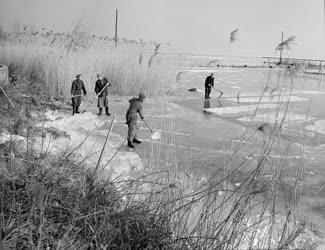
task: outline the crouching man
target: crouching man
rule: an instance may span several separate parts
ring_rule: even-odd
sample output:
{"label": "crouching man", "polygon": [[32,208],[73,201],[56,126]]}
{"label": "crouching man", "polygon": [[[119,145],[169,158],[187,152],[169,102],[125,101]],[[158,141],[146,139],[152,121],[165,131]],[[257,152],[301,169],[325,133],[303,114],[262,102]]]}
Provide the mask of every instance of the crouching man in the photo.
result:
{"label": "crouching man", "polygon": [[95,84],[95,92],[98,97],[98,105],[99,111],[98,115],[100,116],[102,114],[102,110],[104,106],[105,107],[105,111],[107,116],[110,116],[108,104],[108,87],[110,86],[109,83],[108,79],[106,77],[102,78],[99,73],[98,75],[97,73],[97,79],[98,79]]}
{"label": "crouching man", "polygon": [[142,93],[140,93],[138,98],[133,98],[129,100],[130,104],[126,114],[126,123],[128,126],[128,146],[131,148],[135,148],[134,143],[141,143],[141,142],[137,137],[138,126],[137,125],[137,116],[139,113],[140,118],[144,120],[143,111],[143,103],[145,99],[145,95]]}
{"label": "crouching man", "polygon": [[76,113],[80,113],[79,108],[81,104],[82,96],[82,90],[83,92],[83,93],[86,97],[86,90],[83,81],[80,79],[81,75],[82,74],[78,74],[77,73],[76,78],[72,83],[71,91],[72,103],[73,110],[72,115],[73,115]]}

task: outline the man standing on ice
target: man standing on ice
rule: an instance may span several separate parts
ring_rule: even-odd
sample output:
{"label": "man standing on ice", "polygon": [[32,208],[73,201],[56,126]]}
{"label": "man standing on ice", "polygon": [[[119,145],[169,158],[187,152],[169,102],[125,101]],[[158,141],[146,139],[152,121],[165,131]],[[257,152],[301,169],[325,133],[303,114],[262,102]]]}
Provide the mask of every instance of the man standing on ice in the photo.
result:
{"label": "man standing on ice", "polygon": [[109,83],[107,78],[105,77],[103,78],[102,79],[100,74],[97,74],[97,79],[98,79],[95,84],[95,92],[98,97],[98,105],[99,111],[98,115],[100,116],[102,114],[102,110],[104,106],[105,107],[106,115],[109,116],[110,116],[108,104],[108,91]]}
{"label": "man standing on ice", "polygon": [[133,98],[129,100],[130,105],[128,110],[126,114],[126,123],[128,126],[128,146],[131,148],[135,148],[134,143],[141,143],[141,141],[137,139],[137,133],[138,129],[137,122],[137,114],[139,114],[139,115],[142,120],[144,119],[143,112],[143,103],[145,99],[145,95],[141,91],[138,98]]}
{"label": "man standing on ice", "polygon": [[86,90],[83,81],[80,79],[81,75],[82,74],[78,74],[77,73],[76,78],[72,83],[71,91],[72,101],[73,112],[72,115],[73,115],[76,113],[80,113],[79,108],[80,104],[81,106],[82,94],[82,90],[84,94],[86,97]]}
{"label": "man standing on ice", "polygon": [[211,88],[214,86],[214,80],[213,73],[211,73],[211,75],[206,78],[205,83],[205,97],[206,99],[210,99]]}
{"label": "man standing on ice", "polygon": [[213,73],[210,73],[212,74],[208,76],[205,80],[205,98],[210,99],[211,88],[214,86],[214,80]]}

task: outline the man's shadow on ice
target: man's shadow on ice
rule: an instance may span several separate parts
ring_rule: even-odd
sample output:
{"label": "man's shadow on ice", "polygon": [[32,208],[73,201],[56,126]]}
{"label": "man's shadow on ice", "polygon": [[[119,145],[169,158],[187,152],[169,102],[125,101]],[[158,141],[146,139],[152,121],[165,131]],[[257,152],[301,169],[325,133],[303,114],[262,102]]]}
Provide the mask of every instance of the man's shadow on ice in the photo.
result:
{"label": "man's shadow on ice", "polygon": [[[211,115],[211,113],[205,111],[205,109],[210,108],[211,108],[211,103],[210,99],[205,99],[204,102],[203,109],[203,113],[205,118],[209,119]],[[216,104],[215,108],[219,108],[223,106],[220,100],[218,98]]]}

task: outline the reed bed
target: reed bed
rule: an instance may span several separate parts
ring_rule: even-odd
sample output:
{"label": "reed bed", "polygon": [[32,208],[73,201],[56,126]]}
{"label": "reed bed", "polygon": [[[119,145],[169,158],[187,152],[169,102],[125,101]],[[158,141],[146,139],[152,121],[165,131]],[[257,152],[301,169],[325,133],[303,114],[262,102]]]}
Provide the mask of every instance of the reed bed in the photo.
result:
{"label": "reed bed", "polygon": [[[140,64],[138,58],[139,50],[128,50],[124,48],[109,48],[101,49],[91,48],[74,51],[73,50],[67,55],[65,50],[59,47],[55,47],[48,45],[38,45],[31,43],[21,43],[13,41],[4,41],[0,47],[0,63],[10,66],[10,73],[18,75],[36,85],[41,92],[52,97],[69,97],[71,84],[74,79],[76,74],[81,73],[87,89],[92,91],[97,73],[101,73],[107,77],[111,83],[110,94],[117,95],[134,95],[139,93],[139,91],[143,91],[149,96],[160,96],[168,94],[174,87],[175,79],[173,70],[164,65],[160,65],[151,61],[149,68],[147,64]],[[156,58],[158,53],[154,52]]]}

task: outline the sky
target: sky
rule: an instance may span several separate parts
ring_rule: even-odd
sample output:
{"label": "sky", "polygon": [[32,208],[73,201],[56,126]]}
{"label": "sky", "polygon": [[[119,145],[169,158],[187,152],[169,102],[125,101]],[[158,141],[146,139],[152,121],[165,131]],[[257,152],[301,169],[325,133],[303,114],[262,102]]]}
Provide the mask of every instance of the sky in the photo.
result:
{"label": "sky", "polygon": [[119,36],[131,39],[141,39],[162,42],[170,42],[174,47],[186,49],[195,53],[224,54],[229,54],[229,37],[232,30],[238,28],[238,40],[232,44],[231,51],[233,55],[275,56],[275,49],[281,39],[281,34],[283,30],[285,39],[291,36],[296,36],[296,45],[289,54],[292,57],[304,58],[325,59],[325,39],[324,0],[0,0],[0,24],[9,29],[15,21],[23,25],[31,25],[37,29],[44,27],[58,31],[71,31],[80,18],[91,33],[114,36],[115,9],[119,9],[119,23],[118,28]]}

